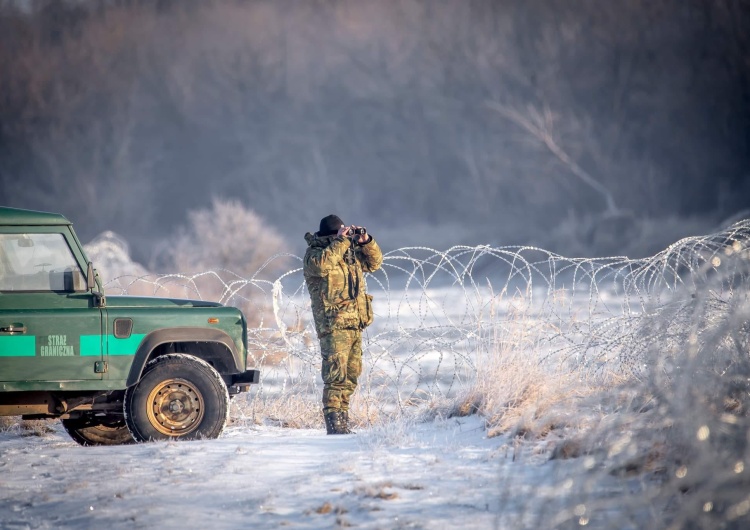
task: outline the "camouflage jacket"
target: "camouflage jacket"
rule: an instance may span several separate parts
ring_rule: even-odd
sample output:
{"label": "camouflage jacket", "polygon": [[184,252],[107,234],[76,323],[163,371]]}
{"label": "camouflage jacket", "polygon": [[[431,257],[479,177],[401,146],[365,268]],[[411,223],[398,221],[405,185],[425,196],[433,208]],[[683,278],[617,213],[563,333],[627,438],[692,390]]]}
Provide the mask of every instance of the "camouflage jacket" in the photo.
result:
{"label": "camouflage jacket", "polygon": [[308,246],[304,259],[304,275],[311,298],[312,308],[317,333],[319,337],[338,329],[363,329],[373,322],[372,297],[365,292],[364,273],[376,271],[382,264],[382,251],[371,236],[369,242],[361,245],[351,242],[348,238],[338,237],[334,235],[321,237],[308,232],[305,236]]}

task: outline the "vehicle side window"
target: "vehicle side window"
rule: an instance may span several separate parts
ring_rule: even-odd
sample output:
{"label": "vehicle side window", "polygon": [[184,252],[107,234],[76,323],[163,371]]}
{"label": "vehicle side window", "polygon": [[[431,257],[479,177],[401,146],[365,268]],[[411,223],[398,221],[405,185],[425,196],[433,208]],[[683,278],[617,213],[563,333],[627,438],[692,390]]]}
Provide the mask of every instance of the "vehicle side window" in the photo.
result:
{"label": "vehicle side window", "polygon": [[85,291],[85,277],[77,263],[63,235],[58,233],[27,233],[23,234],[0,234],[0,291],[41,291],[68,292]]}

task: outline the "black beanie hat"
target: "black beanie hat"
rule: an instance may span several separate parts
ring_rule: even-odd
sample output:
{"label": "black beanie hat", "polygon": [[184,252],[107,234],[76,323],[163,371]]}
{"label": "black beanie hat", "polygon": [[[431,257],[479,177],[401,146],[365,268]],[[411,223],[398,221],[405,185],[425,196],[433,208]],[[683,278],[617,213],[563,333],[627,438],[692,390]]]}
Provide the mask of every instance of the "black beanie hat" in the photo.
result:
{"label": "black beanie hat", "polygon": [[321,219],[320,224],[318,235],[321,236],[326,236],[336,234],[341,226],[345,224],[343,222],[337,215],[331,214]]}

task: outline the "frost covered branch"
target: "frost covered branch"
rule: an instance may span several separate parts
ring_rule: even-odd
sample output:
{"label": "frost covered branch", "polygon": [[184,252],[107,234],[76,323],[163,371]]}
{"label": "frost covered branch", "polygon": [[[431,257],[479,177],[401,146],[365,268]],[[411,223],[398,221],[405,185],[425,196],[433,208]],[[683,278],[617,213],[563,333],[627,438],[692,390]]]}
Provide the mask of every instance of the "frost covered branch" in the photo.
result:
{"label": "frost covered branch", "polygon": [[564,164],[573,174],[603,197],[606,203],[607,213],[612,214],[619,212],[612,193],[603,185],[580,166],[572,158],[558,143],[552,131],[552,115],[550,109],[546,107],[542,113],[530,106],[527,116],[517,110],[505,105],[490,101],[486,104],[507,119],[523,129],[546,146],[548,150]]}

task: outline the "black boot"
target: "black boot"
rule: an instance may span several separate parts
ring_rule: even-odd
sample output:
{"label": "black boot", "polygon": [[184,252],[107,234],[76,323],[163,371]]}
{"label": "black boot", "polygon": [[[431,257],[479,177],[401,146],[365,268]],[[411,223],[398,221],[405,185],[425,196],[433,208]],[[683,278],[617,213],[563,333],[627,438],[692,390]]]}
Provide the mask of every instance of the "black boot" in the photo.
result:
{"label": "black boot", "polygon": [[342,421],[345,433],[348,434],[356,434],[355,432],[350,429],[348,411],[342,411]]}
{"label": "black boot", "polygon": [[325,421],[327,433],[328,435],[335,434],[347,434],[347,429],[345,429],[345,425],[343,422],[343,413],[339,411],[332,411],[324,414]]}

